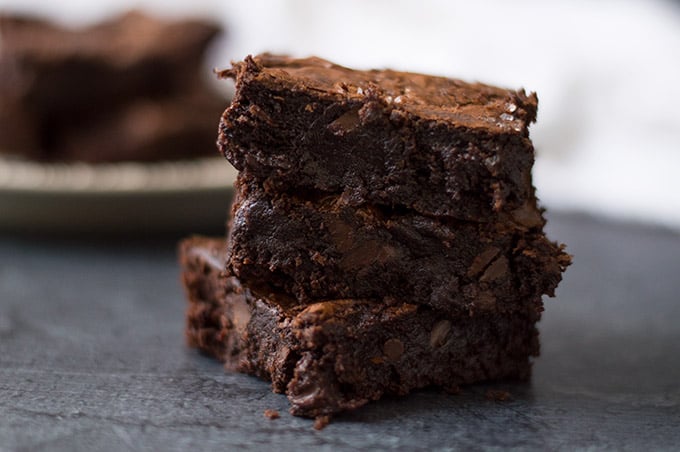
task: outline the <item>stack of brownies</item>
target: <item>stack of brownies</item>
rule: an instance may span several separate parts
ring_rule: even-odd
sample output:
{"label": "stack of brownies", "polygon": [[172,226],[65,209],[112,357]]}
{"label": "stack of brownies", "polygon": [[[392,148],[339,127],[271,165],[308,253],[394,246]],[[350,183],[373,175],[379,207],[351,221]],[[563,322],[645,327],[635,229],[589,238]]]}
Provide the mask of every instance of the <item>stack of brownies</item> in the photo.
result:
{"label": "stack of brownies", "polygon": [[294,59],[266,54],[237,63],[219,75],[236,80],[236,96],[222,118],[218,143],[222,153],[239,170],[228,241],[202,238],[185,239],[180,248],[189,298],[188,331],[189,343],[224,361],[228,369],[254,374],[272,381],[274,390],[288,395],[292,414],[320,418],[362,405],[385,394],[402,394],[431,384],[455,391],[461,384],[505,378],[527,379],[530,374],[530,357],[539,353],[536,325],[542,310],[542,294],[552,295],[570,258],[543,234],[544,219],[530,179],[534,153],[527,126],[536,119],[536,95],[450,79],[388,70],[356,71],[316,58]]}

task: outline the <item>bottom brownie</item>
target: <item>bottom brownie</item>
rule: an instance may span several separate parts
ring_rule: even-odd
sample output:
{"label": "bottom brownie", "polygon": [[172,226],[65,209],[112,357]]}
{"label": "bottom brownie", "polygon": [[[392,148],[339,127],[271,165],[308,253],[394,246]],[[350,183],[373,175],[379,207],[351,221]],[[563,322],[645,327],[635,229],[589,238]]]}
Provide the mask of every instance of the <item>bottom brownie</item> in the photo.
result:
{"label": "bottom brownie", "polygon": [[194,237],[183,241],[180,246],[183,279],[189,299],[187,318],[187,336],[189,344],[224,362],[227,369],[256,375],[272,382],[273,391],[287,394],[294,416],[320,417],[359,407],[386,394],[405,394],[416,388],[434,385],[454,391],[462,384],[505,378],[526,379],[530,374],[530,356],[538,356],[537,314],[529,305],[525,312],[502,316],[495,315],[448,318],[425,306],[405,303],[379,304],[374,301],[345,299],[319,302],[308,306],[296,306],[292,300],[276,294],[256,294],[224,271],[225,240]]}

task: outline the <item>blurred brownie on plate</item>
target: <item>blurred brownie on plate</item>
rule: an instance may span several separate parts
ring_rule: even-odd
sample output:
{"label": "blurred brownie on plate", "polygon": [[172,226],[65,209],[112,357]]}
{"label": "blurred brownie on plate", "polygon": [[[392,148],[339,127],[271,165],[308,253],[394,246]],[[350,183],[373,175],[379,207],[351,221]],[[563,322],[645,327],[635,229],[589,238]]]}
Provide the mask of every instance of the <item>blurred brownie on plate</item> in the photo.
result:
{"label": "blurred brownie on plate", "polygon": [[4,14],[0,19],[0,152],[16,154],[38,160],[101,162],[127,160],[149,161],[210,155],[215,152],[214,137],[220,112],[224,109],[226,102],[212,87],[203,64],[205,50],[221,30],[216,24],[202,20],[161,21],[138,12],[131,12],[89,27],[72,29],[36,18]]}

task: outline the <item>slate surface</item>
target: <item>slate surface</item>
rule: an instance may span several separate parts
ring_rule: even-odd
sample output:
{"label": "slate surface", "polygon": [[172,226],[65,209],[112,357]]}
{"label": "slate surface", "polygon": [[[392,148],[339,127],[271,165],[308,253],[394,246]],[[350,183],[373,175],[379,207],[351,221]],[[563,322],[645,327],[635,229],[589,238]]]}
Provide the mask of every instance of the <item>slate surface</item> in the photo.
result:
{"label": "slate surface", "polygon": [[[389,398],[338,418],[321,432],[313,430],[311,421],[288,415],[286,398],[270,392],[268,384],[248,376],[224,374],[220,365],[186,348],[182,336],[184,300],[175,259],[174,240],[144,243],[119,240],[83,241],[0,237],[0,450],[169,450],[253,448],[287,450],[399,449],[422,450],[517,448],[542,450],[555,449],[670,450],[680,448],[680,236],[671,232],[566,214],[551,216],[549,235],[566,243],[576,258],[554,300],[549,298],[542,323],[542,356],[536,360],[532,383],[472,386],[456,397],[431,389],[402,398]],[[506,402],[491,402],[484,397],[489,388],[509,390],[513,398]],[[279,410],[282,418],[268,421],[262,413],[268,408]]]}

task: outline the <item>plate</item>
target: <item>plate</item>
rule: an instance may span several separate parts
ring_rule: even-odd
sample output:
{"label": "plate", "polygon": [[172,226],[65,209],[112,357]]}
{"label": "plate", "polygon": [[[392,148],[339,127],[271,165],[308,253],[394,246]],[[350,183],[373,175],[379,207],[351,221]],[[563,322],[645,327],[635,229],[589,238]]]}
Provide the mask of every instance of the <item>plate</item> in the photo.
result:
{"label": "plate", "polygon": [[4,157],[0,161],[0,226],[2,230],[51,233],[76,232],[120,233],[151,232],[197,232],[223,230],[233,194],[233,185],[237,172],[228,162],[219,157],[194,160],[153,163],[118,163],[96,164],[74,163],[40,163]]}

